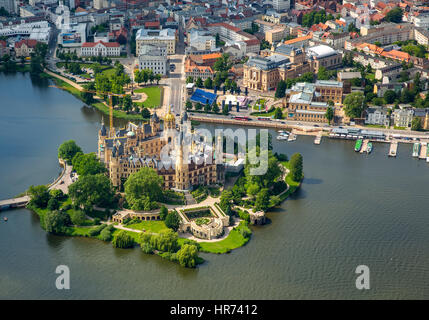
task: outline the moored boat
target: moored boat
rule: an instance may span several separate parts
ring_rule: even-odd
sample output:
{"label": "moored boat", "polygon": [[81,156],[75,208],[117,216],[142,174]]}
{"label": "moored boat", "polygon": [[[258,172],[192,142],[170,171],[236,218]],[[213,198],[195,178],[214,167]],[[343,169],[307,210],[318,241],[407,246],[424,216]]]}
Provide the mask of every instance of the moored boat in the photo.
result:
{"label": "moored boat", "polygon": [[288,140],[288,136],[286,135],[279,135],[275,138],[278,140]]}
{"label": "moored boat", "polygon": [[5,217],[2,219],[6,222],[9,220],[7,219],[9,218]]}
{"label": "moored boat", "polygon": [[429,162],[429,144],[427,144],[426,158],[426,162]]}
{"label": "moored boat", "polygon": [[417,142],[418,143],[414,143],[413,147],[413,151],[412,156],[415,157],[419,157],[420,152],[421,148],[421,144]]}
{"label": "moored boat", "polygon": [[372,152],[373,146],[374,145],[370,142],[368,142],[367,147],[367,152],[368,154]]}
{"label": "moored boat", "polygon": [[362,144],[363,143],[362,139],[358,139],[356,142],[354,150],[357,152],[359,152],[361,150]]}

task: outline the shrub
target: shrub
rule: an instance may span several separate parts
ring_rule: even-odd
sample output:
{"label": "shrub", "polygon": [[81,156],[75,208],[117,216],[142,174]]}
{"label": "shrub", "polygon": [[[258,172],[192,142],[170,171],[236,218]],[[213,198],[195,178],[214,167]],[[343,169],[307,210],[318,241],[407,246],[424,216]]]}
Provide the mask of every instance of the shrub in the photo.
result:
{"label": "shrub", "polygon": [[94,228],[90,229],[89,234],[91,236],[95,236],[99,235],[101,231],[105,228],[107,227],[105,226],[107,225],[103,224],[101,225],[100,225]]}
{"label": "shrub", "polygon": [[176,211],[172,211],[174,212],[169,213],[166,218],[165,221],[165,225],[169,228],[175,230],[173,231],[177,231],[180,225],[180,219],[177,212]]}
{"label": "shrub", "polygon": [[104,228],[100,233],[100,240],[105,241],[110,241],[112,237],[111,231],[107,228]]}
{"label": "shrub", "polygon": [[48,210],[53,211],[59,209],[60,204],[59,203],[57,199],[55,198],[50,198],[47,204],[47,209],[50,209]]}
{"label": "shrub", "polygon": [[80,210],[73,210],[69,213],[71,220],[71,221],[73,224],[78,226],[83,224],[85,220],[85,216],[86,217],[84,212]]}
{"label": "shrub", "polygon": [[134,246],[134,241],[132,238],[126,231],[122,230],[114,236],[112,243],[114,248],[121,248],[125,249],[126,248],[130,248]]}

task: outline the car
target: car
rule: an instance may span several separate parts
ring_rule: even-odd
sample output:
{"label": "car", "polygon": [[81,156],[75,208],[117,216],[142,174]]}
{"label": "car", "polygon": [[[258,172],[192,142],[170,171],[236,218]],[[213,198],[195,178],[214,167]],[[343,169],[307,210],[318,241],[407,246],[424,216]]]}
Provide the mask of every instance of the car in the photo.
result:
{"label": "car", "polygon": [[315,124],[314,127],[319,127],[319,125]]}
{"label": "car", "polygon": [[283,121],[281,121],[281,124],[285,124],[285,122]]}

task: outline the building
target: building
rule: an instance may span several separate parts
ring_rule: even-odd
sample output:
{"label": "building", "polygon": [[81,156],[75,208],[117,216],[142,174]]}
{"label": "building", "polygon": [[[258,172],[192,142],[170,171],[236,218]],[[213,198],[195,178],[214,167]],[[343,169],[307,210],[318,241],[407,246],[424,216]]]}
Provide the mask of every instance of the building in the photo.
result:
{"label": "building", "polygon": [[400,107],[399,109],[395,109],[392,114],[393,119],[394,121],[394,125],[398,127],[402,127],[407,128],[411,127],[414,111],[410,108]]}
{"label": "building", "polygon": [[366,109],[366,111],[365,124],[376,125],[388,126],[390,122],[388,114],[386,109],[382,107],[371,107]]}
{"label": "building", "polygon": [[249,89],[264,92],[275,89],[279,81],[288,79],[289,78],[295,78],[304,73],[312,70],[311,65],[306,60],[305,50],[299,48],[295,48],[291,46],[282,45],[272,49],[271,55],[266,57],[258,56],[252,56],[243,66],[243,85]]}
{"label": "building", "polygon": [[310,83],[298,83],[286,91],[286,114],[288,120],[306,121],[315,122],[327,122],[325,115],[331,100],[335,105],[340,105],[342,101],[342,96],[343,90],[342,83],[337,81],[326,81],[318,81],[314,84]]}
{"label": "building", "polygon": [[[213,159],[214,151],[212,142],[192,141],[188,142],[187,138],[192,137],[191,126],[187,119],[188,114],[184,113],[177,125],[175,117],[170,110],[164,118],[164,131],[160,130],[160,121],[155,112],[148,123],[137,125],[130,122],[126,128],[118,130],[114,136],[110,136],[103,123],[98,135],[98,158],[106,165],[112,185],[119,188],[132,173],[139,171],[143,167],[151,167],[164,179],[164,188],[179,191],[189,190],[198,185],[211,185],[224,182],[224,175],[223,164],[216,164]],[[162,160],[161,153],[167,144],[169,151]]]}
{"label": "building", "polygon": [[212,35],[207,31],[201,30],[197,30],[193,29],[189,34],[188,32],[188,42],[190,47],[194,48],[194,51],[215,51],[216,49],[216,40],[214,36]]}
{"label": "building", "polygon": [[289,10],[291,7],[291,1],[289,0],[274,0],[272,1],[273,5],[273,9],[277,11],[275,12],[281,12]]}
{"label": "building", "polygon": [[361,79],[362,77],[360,72],[349,72],[341,71],[343,72],[338,72],[337,76],[337,80],[343,83],[343,93],[346,94],[351,93],[352,81],[354,79]]}
{"label": "building", "polygon": [[274,28],[265,32],[265,40],[271,44],[276,43],[281,41],[285,38],[286,34],[286,28],[284,27],[279,27],[281,26]]}
{"label": "building", "polygon": [[9,54],[9,49],[7,45],[6,41],[2,40],[0,40],[0,57],[4,57],[2,56]]}
{"label": "building", "polygon": [[185,67],[184,65],[185,72],[185,76],[188,77],[193,77],[191,78],[196,79],[200,78],[204,81],[208,78],[213,78],[214,74],[213,70],[210,66],[198,65],[191,59],[188,56],[185,60]]}
{"label": "building", "polygon": [[60,44],[64,47],[69,48],[81,48],[86,41],[87,23],[74,23],[65,26],[61,31],[58,36],[58,44]]}
{"label": "building", "polygon": [[14,47],[15,49],[15,53],[16,57],[29,57],[31,53],[33,53],[35,48],[37,44],[37,40],[27,39],[23,39],[23,40],[16,42]]}
{"label": "building", "polygon": [[334,69],[338,68],[342,66],[342,55],[336,50],[328,46],[324,45],[317,45],[319,46],[314,46],[307,49],[307,55],[308,59],[312,62],[312,66],[315,73],[317,73],[320,67],[324,67],[327,69]]}
{"label": "building", "polygon": [[15,5],[16,1],[14,0],[0,0],[0,8],[2,7],[8,12],[11,14],[16,13],[16,9]]}
{"label": "building", "polygon": [[110,1],[108,0],[93,0],[93,4],[94,8],[98,10],[111,7],[110,6]]}
{"label": "building", "polygon": [[164,45],[160,45],[156,46],[152,45],[143,45],[141,48],[139,57],[138,58],[139,66],[139,70],[147,69],[152,70],[154,74],[167,75],[169,69],[169,65],[167,55],[167,47]]}
{"label": "building", "polygon": [[100,41],[96,42],[86,42],[82,44],[81,51],[81,56],[86,57],[91,56],[114,57],[119,57],[120,55],[120,47],[119,43],[115,42],[107,42]]}
{"label": "building", "polygon": [[419,118],[421,122],[422,129],[424,130],[428,130],[429,128],[429,110],[428,108],[422,109],[416,108],[412,111],[414,111],[414,118]]}
{"label": "building", "polygon": [[136,34],[136,52],[138,57],[142,54],[140,52],[143,45],[165,45],[167,49],[167,55],[175,54],[176,50],[176,31],[173,29],[151,30],[149,29],[139,29]]}

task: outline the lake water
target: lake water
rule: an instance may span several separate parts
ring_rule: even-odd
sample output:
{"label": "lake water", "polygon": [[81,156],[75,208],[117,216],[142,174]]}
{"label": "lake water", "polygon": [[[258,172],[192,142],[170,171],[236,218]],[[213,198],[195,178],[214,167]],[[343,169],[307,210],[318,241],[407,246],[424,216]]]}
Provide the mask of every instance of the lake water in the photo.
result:
{"label": "lake water", "polygon": [[[197,269],[186,269],[157,257],[143,254],[139,248],[128,250],[115,249],[109,244],[93,239],[60,237],[46,234],[40,227],[37,216],[26,209],[0,212],[0,298],[73,299],[105,298],[136,299],[357,299],[425,299],[429,299],[429,200],[427,186],[429,179],[429,164],[411,158],[411,146],[400,144],[396,160],[387,158],[388,144],[375,144],[373,154],[363,155],[353,152],[353,142],[325,140],[318,146],[314,146],[312,137],[298,137],[297,141],[291,143],[274,140],[274,151],[285,153],[290,156],[295,152],[301,152],[304,158],[305,179],[300,191],[283,203],[282,207],[268,214],[271,221],[268,225],[253,228],[252,239],[246,246],[224,255],[201,254],[207,261]],[[57,148],[64,140],[73,139],[87,152],[95,151],[101,115],[67,93],[55,88],[33,83],[28,75],[17,74],[9,75],[0,74],[0,198],[4,199],[20,193],[33,184],[49,183],[58,175]],[[69,265],[71,273],[71,291],[60,291],[55,288],[55,270],[58,265]],[[355,270],[358,265],[367,265],[370,269],[371,289],[363,292],[355,288]],[[6,223],[1,220],[5,215],[10,220]]]}

